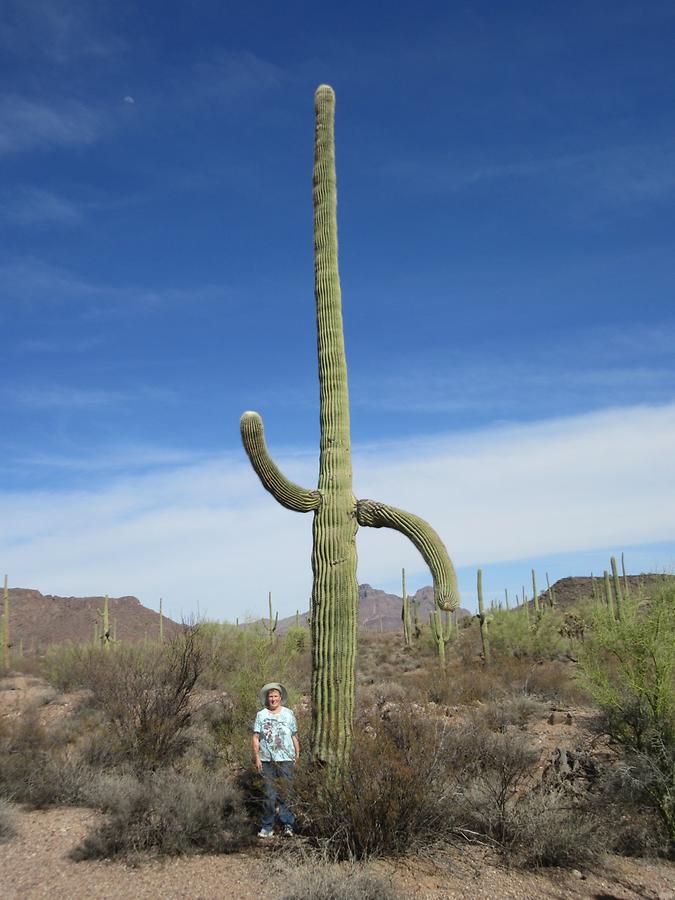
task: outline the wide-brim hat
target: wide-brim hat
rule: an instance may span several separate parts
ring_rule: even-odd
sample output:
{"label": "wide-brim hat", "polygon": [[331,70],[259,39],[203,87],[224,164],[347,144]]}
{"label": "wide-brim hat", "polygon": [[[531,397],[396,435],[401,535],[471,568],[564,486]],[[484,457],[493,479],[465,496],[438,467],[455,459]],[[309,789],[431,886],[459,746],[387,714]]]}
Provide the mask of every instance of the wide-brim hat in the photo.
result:
{"label": "wide-brim hat", "polygon": [[281,684],[276,682],[272,682],[264,685],[261,689],[259,694],[261,705],[266,707],[267,703],[267,696],[270,690],[277,689],[281,694],[281,701],[283,705],[286,701],[287,697],[287,689]]}

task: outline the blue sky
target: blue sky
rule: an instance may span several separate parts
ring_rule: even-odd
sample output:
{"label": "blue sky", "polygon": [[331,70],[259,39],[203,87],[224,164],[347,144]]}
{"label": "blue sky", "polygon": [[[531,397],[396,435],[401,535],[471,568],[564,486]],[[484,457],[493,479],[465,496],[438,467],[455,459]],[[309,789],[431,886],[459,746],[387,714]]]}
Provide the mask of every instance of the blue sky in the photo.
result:
{"label": "blue sky", "polygon": [[[244,408],[262,412],[272,452],[309,483],[315,478],[318,429],[311,220],[313,90],[324,81],[335,87],[340,259],[352,410],[356,492],[427,514],[455,559],[469,607],[477,565],[484,566],[487,589],[520,588],[532,565],[557,577],[602,569],[610,552],[626,549],[631,568],[671,569],[675,563],[675,376],[675,120],[675,9],[671,2],[401,3],[391,8],[343,3],[334,12],[305,3],[246,5],[8,0],[0,12],[0,325],[3,346],[0,565],[14,583],[56,593],[133,593],[154,607],[161,595],[175,615],[199,609],[219,618],[261,612],[270,588],[284,614],[305,606],[309,588],[309,519],[278,509],[245,465],[237,423]],[[360,580],[393,590],[401,564],[408,566],[412,588],[430,580],[414,550],[396,535],[359,532]]]}

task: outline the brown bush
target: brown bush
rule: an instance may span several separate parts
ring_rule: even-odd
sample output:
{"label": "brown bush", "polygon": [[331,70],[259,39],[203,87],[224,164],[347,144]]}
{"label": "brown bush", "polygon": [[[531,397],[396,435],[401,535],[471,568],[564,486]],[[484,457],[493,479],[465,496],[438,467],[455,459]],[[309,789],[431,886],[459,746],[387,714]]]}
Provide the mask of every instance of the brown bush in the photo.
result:
{"label": "brown bush", "polygon": [[4,800],[0,800],[0,843],[10,840],[15,834],[15,830],[13,825],[11,813],[7,804]]}
{"label": "brown bush", "polygon": [[388,878],[352,865],[338,864],[314,864],[294,868],[283,873],[285,885],[281,900],[396,900],[400,896]]}
{"label": "brown bush", "polygon": [[252,842],[252,826],[244,814],[239,793],[221,776],[204,774],[190,777],[174,772],[152,772],[140,781],[132,777],[118,778],[111,777],[99,788],[97,804],[110,810],[108,820],[86,837],[70,856],[76,860],[135,856],[140,853],[152,852],[161,855],[178,855],[199,852],[225,853],[241,848]]}
{"label": "brown bush", "polygon": [[154,769],[169,762],[185,750],[187,745],[186,732],[192,717],[190,699],[202,668],[202,654],[195,627],[187,627],[167,646],[144,647],[122,646],[109,653],[98,652],[85,678],[107,722],[110,758],[126,761],[140,769]]}
{"label": "brown bush", "polygon": [[324,769],[308,769],[296,779],[297,801],[300,828],[332,859],[363,859],[373,856],[402,854],[412,849],[432,843],[448,833],[447,791],[444,786],[442,759],[446,724],[416,718],[409,709],[402,708],[385,721],[373,716],[358,729],[350,765],[341,779],[331,779]]}

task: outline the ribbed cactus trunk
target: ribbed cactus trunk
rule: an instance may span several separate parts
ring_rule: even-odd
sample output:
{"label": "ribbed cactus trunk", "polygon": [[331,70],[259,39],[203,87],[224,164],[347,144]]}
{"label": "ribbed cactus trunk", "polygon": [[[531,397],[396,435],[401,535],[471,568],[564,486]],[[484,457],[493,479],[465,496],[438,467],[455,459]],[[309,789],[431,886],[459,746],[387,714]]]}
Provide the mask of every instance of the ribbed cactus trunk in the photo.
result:
{"label": "ribbed cactus trunk", "polygon": [[352,488],[349,403],[338,264],[334,130],[335,97],[332,88],[322,84],[315,93],[316,122],[313,179],[315,289],[320,395],[320,450],[318,490],[309,490],[289,481],[270,458],[265,445],[261,416],[254,412],[245,412],[241,420],[242,439],[250,460],[264,487],[285,507],[298,512],[314,512],[312,561],[313,585],[311,604],[312,668],[312,710],[311,751],[314,758],[337,770],[342,769],[351,748],[354,701],[358,592],[355,539],[358,526],[394,528],[407,536],[419,550],[432,571],[436,602],[444,609],[455,609],[459,601],[454,568],[438,535],[423,520],[402,510],[371,500],[356,500]]}
{"label": "ribbed cactus trunk", "polygon": [[616,608],[616,615],[620,621],[623,617],[623,599],[620,580],[618,574],[616,557],[612,556],[610,559],[614,589]]}
{"label": "ribbed cactus trunk", "polygon": [[608,609],[613,617],[615,617],[615,613],[612,595],[612,591],[609,573],[607,570],[604,570],[603,576],[605,592],[605,596]]}
{"label": "ribbed cactus trunk", "polygon": [[348,754],[352,736],[358,598],[356,538],[357,526],[352,481],[349,402],[338,264],[336,175],[334,141],[334,92],[323,85],[315,94],[316,129],[313,180],[315,292],[317,323],[321,437],[318,487],[323,500],[314,517],[312,565],[313,569],[312,694],[314,709],[311,739],[314,753],[321,759],[340,763]]}
{"label": "ribbed cactus trunk", "polygon": [[477,576],[478,617],[479,621],[483,660],[487,666],[490,662],[490,646],[488,626],[492,617],[485,612],[483,591],[482,578],[482,570],[478,568]]}
{"label": "ribbed cactus trunk", "polygon": [[407,593],[405,568],[402,568],[402,617],[404,636],[404,645],[409,648],[412,642],[412,628],[410,612],[410,601]]}
{"label": "ribbed cactus trunk", "polygon": [[531,574],[533,590],[533,601],[535,613],[537,618],[539,617],[540,613],[540,607],[538,594],[536,581],[536,577],[535,570],[531,569]]}

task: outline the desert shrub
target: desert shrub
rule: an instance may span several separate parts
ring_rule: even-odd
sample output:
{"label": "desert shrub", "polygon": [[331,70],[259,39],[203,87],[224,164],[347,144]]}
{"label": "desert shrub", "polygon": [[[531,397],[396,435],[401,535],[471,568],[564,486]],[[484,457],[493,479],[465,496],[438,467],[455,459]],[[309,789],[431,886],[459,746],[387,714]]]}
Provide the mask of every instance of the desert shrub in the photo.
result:
{"label": "desert shrub", "polygon": [[520,864],[529,867],[540,867],[553,866],[575,868],[586,868],[595,862],[607,848],[607,832],[598,816],[592,813],[588,806],[573,806],[565,796],[559,792],[529,794],[516,804],[510,826],[513,838],[512,852]]}
{"label": "desert shrub", "polygon": [[539,755],[524,736],[490,732],[477,718],[454,728],[446,752],[451,772],[457,809],[456,814],[464,827],[490,837],[504,847],[509,846],[518,837],[514,826],[514,810],[519,802]]}
{"label": "desert shrub", "polygon": [[535,779],[535,769],[539,754],[525,735],[488,731],[481,716],[477,716],[452,732],[446,751],[453,788],[455,827],[458,832],[488,839],[512,861],[527,866],[545,866],[549,865],[582,867],[589,864],[598,857],[606,837],[599,828],[599,818],[592,814],[589,807],[576,803],[559,788],[547,789]]}
{"label": "desert shrub", "polygon": [[376,708],[381,709],[386,703],[400,703],[404,701],[406,697],[406,691],[404,687],[397,682],[387,681],[378,681],[376,682],[359,687],[357,694],[358,706],[365,710]]}
{"label": "desert shrub", "polygon": [[107,722],[106,744],[113,759],[125,760],[139,768],[155,768],[168,763],[184,751],[188,743],[186,733],[192,717],[191,696],[202,668],[202,656],[196,628],[187,627],[166,646],[139,647],[122,645],[109,653],[98,651],[85,677]]}
{"label": "desert shrub", "polygon": [[589,639],[580,660],[582,682],[602,709],[604,730],[614,738],[622,751],[625,788],[637,794],[657,811],[669,836],[671,848],[675,848],[675,588],[668,586],[642,606],[635,599],[624,599],[622,618],[617,622],[607,609],[600,607],[596,610]]}
{"label": "desert shrub", "polygon": [[489,626],[490,642],[493,653],[506,656],[525,657],[533,659],[552,659],[569,649],[570,641],[559,633],[563,625],[563,617],[558,610],[544,609],[537,618],[532,610],[529,620],[523,610],[511,611],[495,611]]}
{"label": "desert shrub", "polygon": [[410,709],[402,708],[385,720],[375,717],[361,725],[357,732],[350,764],[340,779],[332,778],[325,770],[313,768],[300,773],[296,780],[298,821],[304,833],[331,858],[359,860],[373,856],[398,855],[435,841],[448,832],[450,821],[447,805],[448,793],[444,786],[442,757],[447,726],[444,720],[431,721],[415,717]]}
{"label": "desert shrub", "polygon": [[71,756],[49,736],[32,715],[28,714],[20,719],[0,737],[0,795],[10,800],[27,804],[35,808],[42,808],[52,805],[73,805],[81,802],[89,784],[95,776],[91,769],[76,757]]}
{"label": "desert shrub", "polygon": [[68,642],[62,644],[50,645],[47,649],[42,665],[42,675],[52,686],[62,691],[70,691],[80,687],[86,686],[90,678],[89,673],[101,656],[100,649],[87,645]]}
{"label": "desert shrub", "polygon": [[313,864],[294,869],[284,874],[285,888],[279,900],[396,900],[400,896],[389,879],[360,867],[342,864]]}
{"label": "desert shrub", "polygon": [[12,818],[8,805],[5,801],[0,799],[0,843],[1,843],[10,839],[15,835],[15,829],[13,825]]}
{"label": "desert shrub", "polygon": [[483,706],[480,712],[480,718],[488,729],[505,733],[510,728],[522,728],[536,714],[542,712],[542,705],[527,695],[518,694],[512,696],[508,696],[499,701],[491,701]]}
{"label": "desert shrub", "polygon": [[130,857],[147,851],[162,855],[176,855],[200,852],[224,853],[239,849],[251,841],[251,827],[243,812],[239,794],[222,776],[206,775],[188,778],[175,772],[163,771],[148,774],[141,780],[128,777],[120,780],[109,779],[98,795],[98,803],[110,810],[107,821],[90,833],[71,855],[76,860],[103,858]]}

